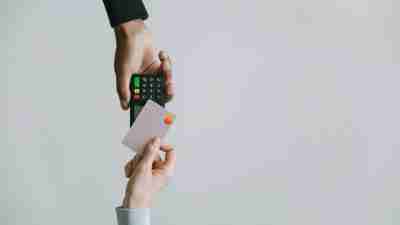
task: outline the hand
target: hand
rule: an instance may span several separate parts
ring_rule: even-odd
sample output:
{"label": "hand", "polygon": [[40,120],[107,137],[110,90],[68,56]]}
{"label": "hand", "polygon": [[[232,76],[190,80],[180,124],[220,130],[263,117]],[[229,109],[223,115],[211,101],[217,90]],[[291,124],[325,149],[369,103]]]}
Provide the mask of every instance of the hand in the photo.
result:
{"label": "hand", "polygon": [[[125,208],[150,208],[151,206],[154,195],[162,189],[167,184],[168,178],[172,176],[174,171],[176,160],[175,152],[173,150],[169,145],[160,146],[160,138],[153,138],[146,146],[142,154],[136,154],[134,158],[125,165],[125,176],[130,178],[126,188],[126,192],[122,206]],[[160,150],[166,152],[165,160],[162,160],[160,156]]]}
{"label": "hand", "polygon": [[173,94],[171,66],[172,67],[170,58],[166,53],[162,51],[159,53],[157,59],[157,52],[153,46],[151,34],[145,27],[143,20],[133,20],[122,24],[115,28],[116,46],[114,67],[116,75],[117,90],[120,101],[121,108],[125,110],[129,109],[130,93],[129,85],[131,76],[134,73],[153,73],[161,71],[166,76],[165,80],[168,100],[172,99]]}

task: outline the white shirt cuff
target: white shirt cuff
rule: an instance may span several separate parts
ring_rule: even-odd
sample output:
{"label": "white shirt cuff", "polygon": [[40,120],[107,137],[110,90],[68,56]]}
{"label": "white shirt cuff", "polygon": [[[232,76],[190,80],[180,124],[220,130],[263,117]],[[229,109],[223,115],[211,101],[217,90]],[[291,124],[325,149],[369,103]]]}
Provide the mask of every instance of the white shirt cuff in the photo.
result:
{"label": "white shirt cuff", "polygon": [[150,225],[150,209],[148,208],[127,208],[117,207],[116,210],[118,225]]}

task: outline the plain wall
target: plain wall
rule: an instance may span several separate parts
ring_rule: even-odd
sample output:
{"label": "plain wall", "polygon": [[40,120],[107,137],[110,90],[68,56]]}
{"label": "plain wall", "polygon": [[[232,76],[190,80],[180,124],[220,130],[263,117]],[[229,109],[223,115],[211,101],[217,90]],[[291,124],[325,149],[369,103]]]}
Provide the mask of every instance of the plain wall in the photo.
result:
{"label": "plain wall", "polygon": [[[168,225],[241,225],[245,224],[282,225],[304,224],[311,225],[400,225],[400,118],[400,61],[399,0],[291,0],[271,1],[205,0],[200,1],[146,1],[151,17],[148,23],[154,34],[156,46],[167,51],[174,58],[174,76],[178,95],[167,108],[177,114],[177,122],[168,139],[176,148],[178,159],[177,172],[172,184],[158,196],[153,213],[153,224]],[[6,0],[0,3],[1,140],[0,159],[0,225],[23,225],[116,224],[114,208],[120,204],[125,183],[122,167],[133,154],[120,143],[128,127],[128,113],[120,111],[116,95],[113,68],[114,37],[101,1]]]}

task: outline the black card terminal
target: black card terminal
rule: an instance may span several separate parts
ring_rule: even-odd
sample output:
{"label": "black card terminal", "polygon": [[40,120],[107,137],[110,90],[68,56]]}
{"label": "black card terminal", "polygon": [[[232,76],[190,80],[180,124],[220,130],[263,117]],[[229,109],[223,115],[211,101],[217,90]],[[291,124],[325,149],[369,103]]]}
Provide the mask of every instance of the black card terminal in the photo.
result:
{"label": "black card terminal", "polygon": [[133,74],[130,81],[131,100],[130,103],[130,127],[133,124],[137,116],[140,112],[143,107],[149,99],[153,100],[155,102],[164,107],[167,99],[166,92],[165,83],[165,79],[161,72],[158,74]]}

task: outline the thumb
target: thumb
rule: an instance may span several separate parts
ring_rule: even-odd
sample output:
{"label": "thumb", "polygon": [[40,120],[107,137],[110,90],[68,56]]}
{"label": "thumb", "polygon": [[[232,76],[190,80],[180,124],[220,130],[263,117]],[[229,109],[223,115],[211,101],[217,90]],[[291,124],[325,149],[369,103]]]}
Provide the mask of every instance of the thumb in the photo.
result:
{"label": "thumb", "polygon": [[161,69],[162,74],[165,76],[166,88],[166,92],[168,96],[168,101],[171,100],[174,94],[174,91],[172,81],[172,63],[170,58],[166,52],[164,51],[160,51],[159,56],[159,58],[162,64]]}
{"label": "thumb", "polygon": [[142,34],[138,33],[129,38],[117,36],[117,46],[115,54],[115,60],[114,65],[117,78],[117,90],[121,105],[122,108],[126,110],[129,108],[130,94],[130,90],[129,88],[131,75],[139,70],[143,60],[143,48],[144,38]]}
{"label": "thumb", "polygon": [[144,154],[141,162],[142,166],[146,167],[151,169],[154,161],[155,161],[158,155],[158,152],[160,148],[160,138],[156,137],[157,138],[153,138],[147,145],[143,153]]}
{"label": "thumb", "polygon": [[130,92],[129,87],[130,79],[131,75],[130,74],[127,70],[123,70],[122,72],[117,75],[117,90],[121,106],[121,108],[125,110],[129,109]]}

